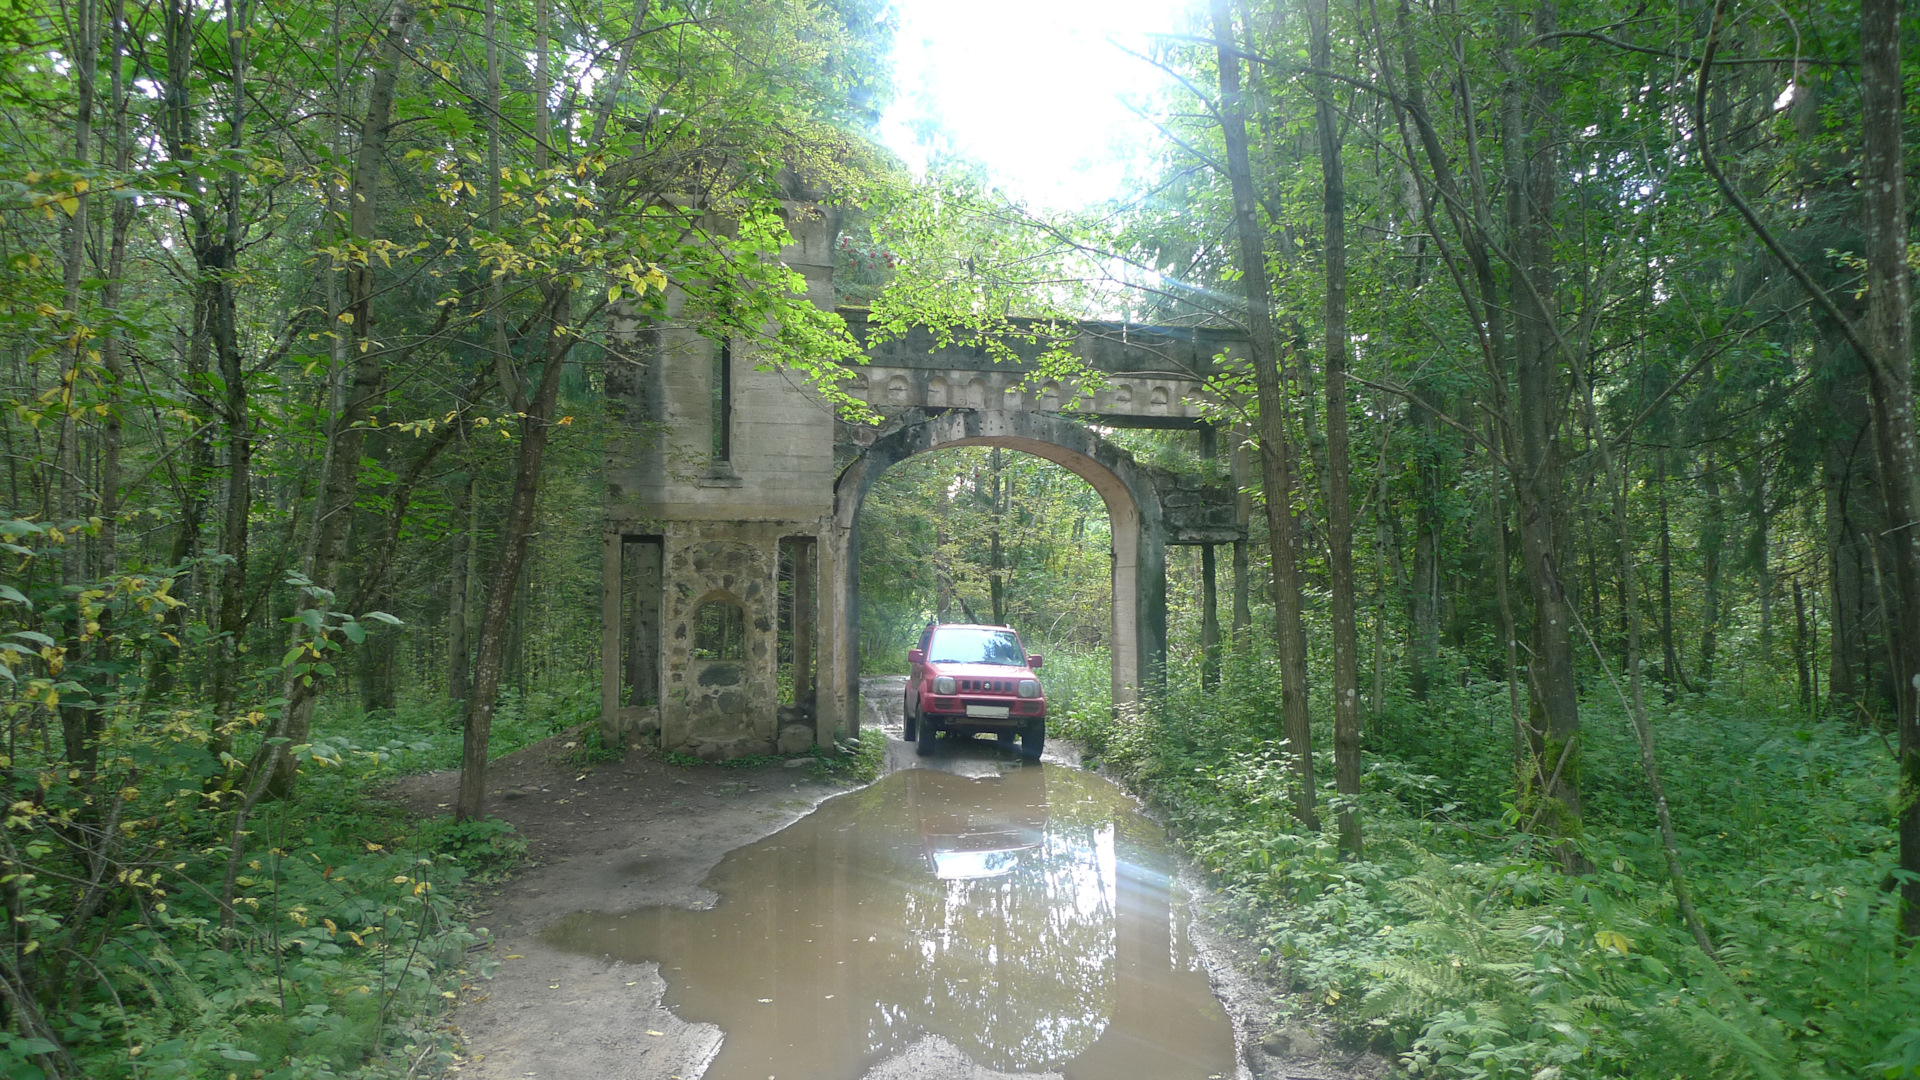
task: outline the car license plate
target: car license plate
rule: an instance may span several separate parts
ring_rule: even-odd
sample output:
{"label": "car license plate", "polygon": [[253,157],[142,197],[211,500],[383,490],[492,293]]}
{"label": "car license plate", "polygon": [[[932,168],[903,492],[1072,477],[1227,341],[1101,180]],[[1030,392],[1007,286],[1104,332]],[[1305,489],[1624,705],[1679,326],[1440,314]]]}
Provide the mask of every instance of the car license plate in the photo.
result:
{"label": "car license plate", "polygon": [[975,704],[967,704],[965,713],[970,717],[1004,719],[1010,716],[1010,708],[1006,706],[995,706]]}

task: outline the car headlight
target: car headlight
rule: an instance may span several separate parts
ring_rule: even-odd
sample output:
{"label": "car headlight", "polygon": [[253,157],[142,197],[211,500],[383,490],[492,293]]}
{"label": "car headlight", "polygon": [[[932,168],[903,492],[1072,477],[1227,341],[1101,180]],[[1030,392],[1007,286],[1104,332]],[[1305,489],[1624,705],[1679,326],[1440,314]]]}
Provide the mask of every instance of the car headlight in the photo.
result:
{"label": "car headlight", "polygon": [[934,679],[932,684],[933,692],[938,695],[950,695],[956,692],[956,683],[954,678],[949,676],[939,676]]}
{"label": "car headlight", "polygon": [[1040,696],[1040,685],[1036,680],[1024,679],[1019,682],[1017,691],[1020,698],[1036,698]]}

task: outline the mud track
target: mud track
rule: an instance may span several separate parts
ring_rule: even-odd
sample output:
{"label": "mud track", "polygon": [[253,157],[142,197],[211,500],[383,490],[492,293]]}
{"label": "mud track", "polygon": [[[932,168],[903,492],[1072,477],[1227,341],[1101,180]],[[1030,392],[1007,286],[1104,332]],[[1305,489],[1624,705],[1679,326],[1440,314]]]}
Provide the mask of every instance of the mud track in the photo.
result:
{"label": "mud track", "polygon": [[[566,762],[570,742],[564,735],[510,754],[490,767],[489,810],[512,824],[530,844],[530,859],[505,884],[479,890],[470,922],[492,931],[496,974],[466,984],[451,1021],[465,1048],[450,1074],[496,1080],[696,1080],[719,1047],[724,1033],[710,1024],[686,1024],[661,1004],[666,987],[657,966],[576,955],[545,944],[538,936],[561,918],[585,910],[617,912],[658,905],[705,908],[716,898],[701,882],[726,853],[784,828],[848,786],[816,777],[814,768],[773,766],[754,769],[670,766],[635,750],[623,760],[582,768]],[[1189,874],[1184,876],[1199,917],[1189,931],[1199,945],[1212,985],[1232,1021],[1240,1079],[1372,1078],[1384,1072],[1381,1059],[1326,1051],[1297,1028],[1291,1055],[1278,1057],[1264,1048],[1288,1041],[1271,1037],[1279,991],[1253,974],[1251,952],[1222,915],[1225,906]],[[922,761],[901,737],[901,678],[863,679],[868,722],[890,735],[886,771],[932,765],[963,773],[999,767],[1008,752],[983,740]],[[929,1036],[907,1052],[873,1066],[860,1080],[991,1080],[1003,1075],[974,1065],[950,1044]],[[405,778],[388,789],[390,796],[421,816],[447,812],[458,776],[450,771]],[[1079,765],[1077,747],[1050,739],[1045,760],[1065,768]]]}

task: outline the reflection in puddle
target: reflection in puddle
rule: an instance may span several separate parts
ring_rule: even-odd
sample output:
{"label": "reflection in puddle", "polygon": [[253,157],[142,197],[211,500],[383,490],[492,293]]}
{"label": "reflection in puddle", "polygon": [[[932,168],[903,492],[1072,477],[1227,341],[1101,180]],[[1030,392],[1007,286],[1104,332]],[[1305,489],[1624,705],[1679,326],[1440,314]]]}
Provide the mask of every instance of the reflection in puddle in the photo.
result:
{"label": "reflection in puddle", "polygon": [[1011,1072],[1058,1071],[1075,1080],[1233,1076],[1235,1068],[1229,1024],[1184,933],[1184,896],[1171,881],[1162,832],[1108,782],[1080,771],[1028,764],[995,778],[971,779],[925,768],[896,772],[870,787],[830,801],[780,833],[727,855],[704,883],[721,897],[708,912],[656,907],[621,915],[582,913],[562,921],[547,937],[562,949],[635,961],[658,960],[668,985],[666,1003],[683,1021],[715,1023],[726,1035],[706,1079],[853,1078],[931,1034],[944,1038],[981,1066]]}

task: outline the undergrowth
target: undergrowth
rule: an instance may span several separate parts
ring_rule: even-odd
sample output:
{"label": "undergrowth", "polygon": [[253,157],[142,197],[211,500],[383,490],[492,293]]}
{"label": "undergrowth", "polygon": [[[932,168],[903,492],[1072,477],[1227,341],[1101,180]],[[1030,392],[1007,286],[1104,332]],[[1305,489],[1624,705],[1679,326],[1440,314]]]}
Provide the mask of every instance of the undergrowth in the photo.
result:
{"label": "undergrowth", "polygon": [[[469,952],[485,944],[458,916],[458,896],[470,874],[492,875],[513,852],[500,853],[504,823],[418,825],[370,791],[391,774],[395,747],[364,747],[342,738],[313,745],[292,800],[263,803],[248,828],[251,856],[239,866],[230,928],[223,928],[219,898],[228,840],[208,798],[209,761],[190,737],[174,745],[119,746],[149,765],[123,808],[129,836],[117,860],[127,888],[90,943],[63,937],[69,898],[51,863],[60,830],[57,818],[13,812],[6,823],[21,851],[12,885],[29,935],[23,965],[40,961],[42,977],[53,978],[64,960],[94,975],[43,1019],[78,1074],[89,1078],[251,1076],[279,1080],[398,1076],[449,1059],[450,1040],[435,1020],[463,977],[488,972]],[[54,1043],[50,1039],[0,1035],[0,1076],[36,1080]]]}
{"label": "undergrowth", "polygon": [[1046,692],[1048,709],[1047,725],[1049,734],[1079,743],[1090,757],[1097,758],[1104,752],[1106,735],[1112,722],[1111,663],[1107,649],[1088,650],[1061,646],[1041,649],[1045,662],[1040,674]]}
{"label": "undergrowth", "polygon": [[[1364,861],[1341,860],[1332,830],[1332,790],[1320,792],[1328,832],[1302,832],[1289,812],[1295,782],[1278,738],[1278,675],[1257,659],[1234,667],[1220,692],[1173,691],[1155,713],[1129,709],[1095,735],[1109,765],[1161,806],[1185,849],[1241,906],[1268,959],[1293,990],[1289,1008],[1328,1025],[1346,1042],[1388,1052],[1408,1075],[1465,1079],[1568,1080],[1587,1077],[1760,1078],[1920,1077],[1920,961],[1895,954],[1893,897],[1880,887],[1894,867],[1894,766],[1880,740],[1852,725],[1785,716],[1718,697],[1686,698],[1654,713],[1662,764],[1696,898],[1718,949],[1717,965],[1699,951],[1674,912],[1632,734],[1616,704],[1586,702],[1581,846],[1598,869],[1580,878],[1560,874],[1543,843],[1515,828],[1505,684],[1438,688],[1427,703],[1394,703],[1368,755],[1360,807],[1368,840]],[[1315,775],[1331,780],[1331,759],[1319,759]]]}
{"label": "undergrowth", "polygon": [[[414,773],[458,767],[463,734],[463,705],[438,696],[402,698],[392,710],[363,710],[342,694],[325,702],[315,727],[365,744],[391,747],[389,767],[397,773]],[[524,695],[512,686],[503,687],[493,716],[489,747],[490,756],[496,759],[530,744],[582,725],[595,730],[600,710],[597,684],[582,679],[550,690],[535,690]]]}
{"label": "undergrowth", "polygon": [[[43,575],[31,593],[0,587],[0,639],[10,643],[0,704],[6,723],[0,774],[9,791],[0,828],[0,1077],[24,1080],[54,1075],[102,1080],[246,1076],[260,1080],[363,1080],[432,1074],[451,1061],[451,1037],[438,1020],[463,979],[490,974],[482,934],[467,927],[458,908],[467,881],[497,879],[526,849],[501,821],[416,823],[376,792],[399,773],[451,766],[460,757],[457,709],[444,703],[416,702],[371,715],[333,705],[317,716],[307,743],[279,745],[292,763],[290,792],[248,781],[249,764],[286,699],[275,697],[284,674],[324,670],[367,630],[354,616],[310,608],[309,632],[280,668],[251,673],[240,686],[251,705],[220,717],[189,691],[153,692],[137,676],[177,662],[163,618],[181,603],[167,594],[171,578],[130,575],[78,591],[48,586]],[[502,753],[571,724],[591,695],[568,691],[503,700],[492,749]],[[41,544],[52,529],[13,521],[2,532]],[[23,564],[42,553],[14,543]]]}

